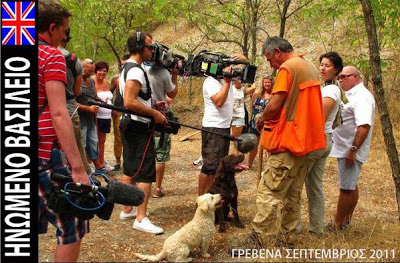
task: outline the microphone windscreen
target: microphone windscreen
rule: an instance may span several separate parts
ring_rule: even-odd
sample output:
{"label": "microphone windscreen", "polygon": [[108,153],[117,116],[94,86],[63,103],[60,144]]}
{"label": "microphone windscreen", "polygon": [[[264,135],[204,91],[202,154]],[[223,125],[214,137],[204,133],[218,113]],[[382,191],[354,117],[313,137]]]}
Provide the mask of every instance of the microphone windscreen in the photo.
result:
{"label": "microphone windscreen", "polygon": [[115,203],[130,206],[137,206],[141,204],[144,200],[144,192],[140,189],[132,185],[123,184],[123,183],[117,181],[111,180],[108,183],[107,191],[108,193],[106,199],[107,201],[111,203]]}
{"label": "microphone windscreen", "polygon": [[236,141],[236,147],[239,152],[243,153],[247,153],[254,149],[254,147],[256,147],[258,143],[258,140],[256,135],[255,134],[245,133],[238,137],[239,141]]}

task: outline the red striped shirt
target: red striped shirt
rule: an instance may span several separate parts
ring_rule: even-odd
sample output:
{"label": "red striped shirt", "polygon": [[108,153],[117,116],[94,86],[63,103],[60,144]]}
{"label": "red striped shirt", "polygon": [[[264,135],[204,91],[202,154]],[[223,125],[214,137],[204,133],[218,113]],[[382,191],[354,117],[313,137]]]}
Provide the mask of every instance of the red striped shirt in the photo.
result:
{"label": "red striped shirt", "polygon": [[38,90],[38,110],[42,110],[42,113],[39,118],[38,128],[39,128],[38,132],[40,136],[39,142],[38,153],[40,159],[49,160],[53,143],[57,138],[52,122],[51,113],[50,113],[48,104],[42,109],[47,99],[45,87],[45,83],[49,81],[61,81],[67,84],[66,73],[66,65],[64,56],[57,48],[49,45],[39,45],[38,56],[38,77],[39,81]]}

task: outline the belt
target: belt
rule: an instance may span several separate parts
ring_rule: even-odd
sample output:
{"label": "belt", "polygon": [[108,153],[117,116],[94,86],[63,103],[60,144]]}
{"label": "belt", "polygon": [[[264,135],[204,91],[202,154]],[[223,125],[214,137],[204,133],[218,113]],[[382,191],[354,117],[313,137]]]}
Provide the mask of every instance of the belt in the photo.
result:
{"label": "belt", "polygon": [[152,128],[152,124],[149,122],[150,123],[139,122],[141,121],[130,120],[128,128],[129,127],[131,129],[143,129],[150,130]]}

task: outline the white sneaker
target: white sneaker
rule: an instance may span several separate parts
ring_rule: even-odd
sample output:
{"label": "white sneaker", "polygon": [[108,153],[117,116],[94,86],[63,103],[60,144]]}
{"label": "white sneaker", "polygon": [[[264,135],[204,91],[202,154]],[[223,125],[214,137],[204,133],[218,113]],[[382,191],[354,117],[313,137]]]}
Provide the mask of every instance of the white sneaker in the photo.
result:
{"label": "white sneaker", "polygon": [[[134,208],[128,213],[123,212],[125,211],[121,211],[120,215],[120,219],[123,220],[132,219],[130,218],[135,218],[137,215],[137,209],[136,207],[132,207]],[[147,210],[146,215],[147,216],[149,216],[149,212]]]}
{"label": "white sneaker", "polygon": [[113,171],[115,168],[112,166],[106,163],[104,166],[104,168],[108,171]]}
{"label": "white sneaker", "polygon": [[137,215],[137,210],[135,206],[129,213],[127,213],[123,211],[121,211],[120,215],[120,219],[123,220],[132,219],[130,218],[135,218]]}
{"label": "white sneaker", "polygon": [[89,165],[93,173],[94,172],[95,172],[96,169],[94,164],[92,163],[89,164]]}
{"label": "white sneaker", "polygon": [[145,232],[156,234],[160,234],[164,233],[164,229],[156,226],[146,217],[145,218],[144,217],[140,223],[136,218],[133,224],[133,229]]}

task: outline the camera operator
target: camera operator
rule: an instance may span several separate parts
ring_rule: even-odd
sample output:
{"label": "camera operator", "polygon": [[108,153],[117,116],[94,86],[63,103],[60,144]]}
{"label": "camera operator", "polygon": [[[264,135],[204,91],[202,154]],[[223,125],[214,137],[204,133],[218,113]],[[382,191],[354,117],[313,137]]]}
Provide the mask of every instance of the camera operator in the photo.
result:
{"label": "camera operator", "polygon": [[[145,68],[149,78],[150,84],[152,88],[152,98],[156,103],[157,107],[163,111],[169,111],[169,105],[176,96],[178,92],[178,83],[177,79],[178,71],[178,63],[176,63],[172,70],[172,75],[167,69],[155,62],[153,63],[145,63],[146,67]],[[153,194],[153,198],[160,198],[165,195],[162,189],[162,183],[165,171],[165,163],[170,160],[171,140],[171,133],[156,131],[154,135],[156,158],[156,185]]]}
{"label": "camera operator", "polygon": [[[204,112],[202,123],[203,129],[210,131],[228,135],[230,134],[230,128],[233,111],[233,91],[232,78],[225,78],[221,80],[208,76],[205,80],[203,84]],[[203,165],[199,174],[198,189],[198,196],[202,195],[210,189],[214,181],[214,178],[220,159],[229,154],[229,147],[230,141],[223,138],[217,135],[202,131],[202,149]],[[247,58],[242,55],[235,55],[232,57],[236,60],[247,60]],[[227,67],[224,71],[228,73],[232,72],[232,67]]]}
{"label": "camera operator", "polygon": [[90,184],[81,159],[78,148],[76,143],[70,143],[75,141],[72,123],[67,110],[65,90],[67,82],[65,58],[57,48],[61,41],[66,38],[66,32],[69,27],[69,18],[72,14],[56,1],[42,0],[39,3],[39,14],[37,26],[39,41],[38,57],[39,77],[38,93],[39,145],[38,149],[39,165],[39,182],[38,186],[39,206],[38,233],[46,233],[48,221],[57,228],[57,245],[54,260],[58,262],[76,262],[79,255],[81,240],[85,234],[89,232],[89,222],[85,220],[80,220],[69,214],[57,214],[47,206],[48,194],[54,184],[50,179],[51,169],[44,170],[49,164],[53,145],[60,143],[72,170],[71,175],[74,182]]}
{"label": "camera operator", "polygon": [[[121,135],[123,146],[123,174],[121,181],[126,184],[137,183],[137,185],[145,194],[145,199],[143,203],[137,207],[137,211],[129,206],[123,206],[120,217],[122,219],[136,218],[133,224],[133,228],[140,231],[156,234],[160,234],[165,231],[161,228],[154,225],[147,217],[146,211],[152,183],[156,180],[155,163],[155,154],[153,133],[155,127],[150,123],[150,119],[137,116],[124,114],[121,124]],[[137,113],[153,117],[156,124],[168,124],[164,115],[151,107],[151,89],[146,72],[142,63],[150,61],[154,52],[154,47],[151,34],[146,33],[137,32],[127,39],[127,47],[131,57],[127,60],[119,81],[120,92],[123,98],[123,103],[124,107]],[[126,75],[125,70],[133,63],[136,65],[128,70]]]}

